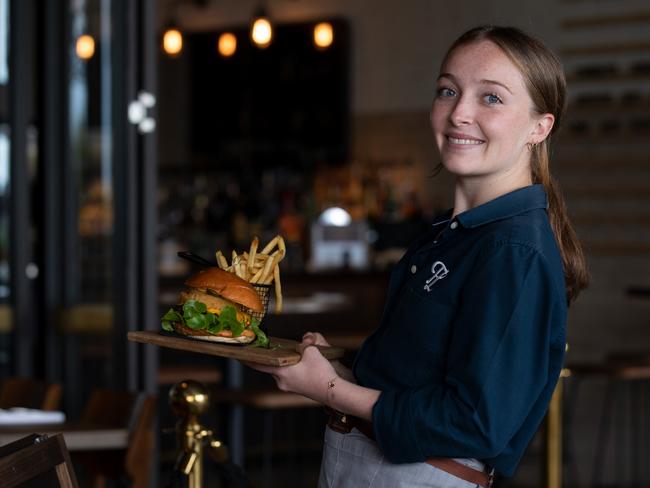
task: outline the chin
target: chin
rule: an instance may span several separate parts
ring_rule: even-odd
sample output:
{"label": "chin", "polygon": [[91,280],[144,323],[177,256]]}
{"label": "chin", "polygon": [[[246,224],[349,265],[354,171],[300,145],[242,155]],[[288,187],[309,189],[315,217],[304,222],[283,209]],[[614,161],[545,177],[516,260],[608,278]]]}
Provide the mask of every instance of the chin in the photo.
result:
{"label": "chin", "polygon": [[450,173],[456,176],[478,176],[478,166],[476,159],[470,161],[465,158],[461,159],[452,157],[453,158],[447,158],[442,160],[442,164],[445,169]]}

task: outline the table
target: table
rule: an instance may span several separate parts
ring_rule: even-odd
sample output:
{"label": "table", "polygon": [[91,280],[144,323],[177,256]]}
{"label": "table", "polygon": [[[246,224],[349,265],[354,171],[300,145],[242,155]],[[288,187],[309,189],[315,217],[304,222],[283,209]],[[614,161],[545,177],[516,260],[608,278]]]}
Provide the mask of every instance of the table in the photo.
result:
{"label": "table", "polygon": [[103,428],[99,426],[84,425],[71,423],[48,425],[34,425],[4,426],[0,427],[0,445],[4,445],[33,433],[42,434],[52,434],[62,433],[69,451],[85,451],[123,449],[128,448],[129,434],[129,429]]}

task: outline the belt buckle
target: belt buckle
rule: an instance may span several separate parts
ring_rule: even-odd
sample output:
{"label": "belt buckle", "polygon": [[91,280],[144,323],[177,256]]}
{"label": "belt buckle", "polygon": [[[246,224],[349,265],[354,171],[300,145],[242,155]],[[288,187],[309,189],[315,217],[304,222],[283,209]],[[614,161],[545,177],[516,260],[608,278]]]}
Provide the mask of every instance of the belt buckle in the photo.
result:
{"label": "belt buckle", "polygon": [[328,426],[333,430],[337,432],[345,434],[349,433],[352,429],[352,425],[348,421],[346,414],[333,409],[327,409],[328,417]]}
{"label": "belt buckle", "polygon": [[487,488],[491,488],[493,485],[495,477],[495,470],[493,467],[488,474],[488,477]]}

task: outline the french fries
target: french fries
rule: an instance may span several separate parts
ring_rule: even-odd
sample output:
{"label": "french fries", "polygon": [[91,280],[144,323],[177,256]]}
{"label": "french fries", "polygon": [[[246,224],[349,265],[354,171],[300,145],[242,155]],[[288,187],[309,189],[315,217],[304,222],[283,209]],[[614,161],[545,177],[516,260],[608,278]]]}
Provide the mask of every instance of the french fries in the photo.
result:
{"label": "french fries", "polygon": [[284,240],[279,234],[258,252],[259,244],[259,237],[254,237],[248,251],[240,254],[233,250],[231,254],[231,260],[230,265],[220,249],[215,253],[218,266],[222,269],[235,274],[253,285],[274,285],[275,293],[276,313],[280,313],[282,309],[282,294],[279,264],[286,254],[286,246]]}

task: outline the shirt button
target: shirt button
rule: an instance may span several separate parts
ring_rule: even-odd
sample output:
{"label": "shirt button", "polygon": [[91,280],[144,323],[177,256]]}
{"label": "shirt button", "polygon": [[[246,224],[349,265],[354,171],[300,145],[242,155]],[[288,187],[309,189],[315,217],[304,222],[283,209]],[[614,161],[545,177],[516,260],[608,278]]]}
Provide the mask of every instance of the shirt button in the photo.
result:
{"label": "shirt button", "polygon": [[455,221],[450,224],[450,227],[452,230],[457,228],[458,224],[456,221]]}
{"label": "shirt button", "polygon": [[410,269],[411,273],[414,274],[417,272],[417,267],[416,265],[412,265]]}

